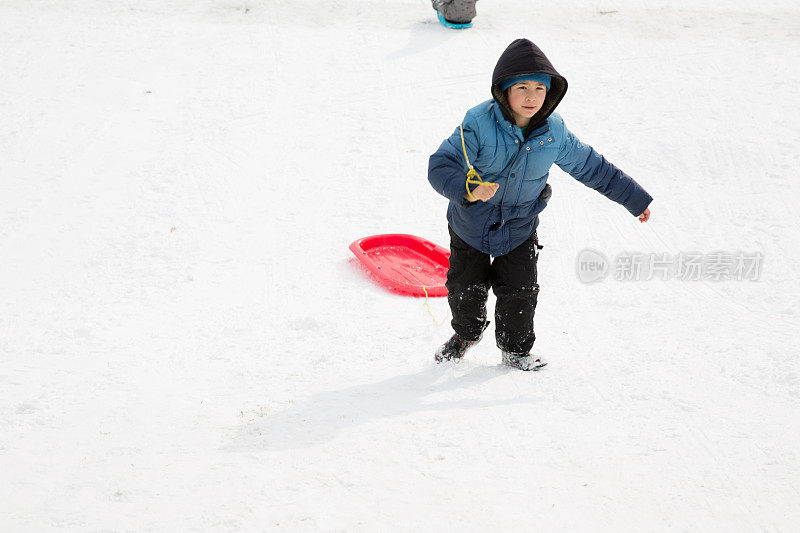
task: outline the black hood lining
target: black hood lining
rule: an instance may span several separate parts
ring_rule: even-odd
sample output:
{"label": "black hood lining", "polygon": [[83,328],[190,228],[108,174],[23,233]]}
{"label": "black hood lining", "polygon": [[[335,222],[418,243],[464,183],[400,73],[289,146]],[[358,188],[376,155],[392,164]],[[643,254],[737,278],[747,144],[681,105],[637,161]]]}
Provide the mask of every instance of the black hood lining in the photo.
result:
{"label": "black hood lining", "polygon": [[568,87],[567,80],[559,74],[541,49],[528,39],[520,38],[513,41],[504,51],[498,60],[493,73],[491,91],[492,96],[499,105],[505,118],[511,123],[515,123],[505,92],[500,89],[500,83],[508,78],[528,74],[545,74],[551,76],[551,86],[548,91],[541,109],[533,116],[530,122],[530,130],[538,129],[554,111],[564,97]]}

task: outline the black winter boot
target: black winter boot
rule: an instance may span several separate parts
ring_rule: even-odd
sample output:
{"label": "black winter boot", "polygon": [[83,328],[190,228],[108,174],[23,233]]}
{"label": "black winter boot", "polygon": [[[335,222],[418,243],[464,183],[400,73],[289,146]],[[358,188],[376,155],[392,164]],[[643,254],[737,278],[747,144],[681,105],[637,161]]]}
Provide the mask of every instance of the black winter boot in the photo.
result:
{"label": "black winter boot", "polygon": [[471,341],[463,339],[456,334],[454,334],[449,340],[436,351],[435,356],[435,360],[439,363],[452,360],[460,360],[465,354],[468,349],[478,343],[482,339],[482,334],[477,340]]}
{"label": "black winter boot", "polygon": [[504,365],[519,369],[525,371],[537,371],[547,365],[547,363],[541,359],[541,357],[529,354],[514,354],[506,351],[502,351],[502,361]]}
{"label": "black winter boot", "polygon": [[[483,338],[483,331],[476,340],[468,340],[461,337],[456,333],[443,345],[435,352],[435,359],[437,363],[454,360],[458,361],[463,358],[467,350],[478,343]],[[489,326],[488,320],[483,327],[484,330]]]}

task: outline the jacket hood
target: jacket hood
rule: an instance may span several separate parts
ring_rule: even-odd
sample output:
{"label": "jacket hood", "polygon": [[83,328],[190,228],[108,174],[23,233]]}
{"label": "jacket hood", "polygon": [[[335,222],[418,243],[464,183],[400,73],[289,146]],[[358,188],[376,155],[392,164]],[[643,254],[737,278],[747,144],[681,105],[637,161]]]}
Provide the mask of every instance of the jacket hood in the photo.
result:
{"label": "jacket hood", "polygon": [[528,39],[521,38],[512,42],[501,55],[496,65],[493,73],[491,91],[493,98],[499,103],[505,117],[513,124],[513,116],[505,94],[500,88],[500,82],[507,78],[525,74],[547,74],[551,76],[551,87],[548,91],[541,109],[532,118],[530,124],[535,128],[545,121],[553,112],[565,95],[568,85],[566,79],[557,72],[545,55],[537,46]]}

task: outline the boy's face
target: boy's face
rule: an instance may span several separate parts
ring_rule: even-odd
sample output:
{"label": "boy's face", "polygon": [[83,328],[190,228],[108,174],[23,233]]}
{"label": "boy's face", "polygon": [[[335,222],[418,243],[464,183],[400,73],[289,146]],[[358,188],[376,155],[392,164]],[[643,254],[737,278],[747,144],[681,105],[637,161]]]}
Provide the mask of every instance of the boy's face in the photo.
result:
{"label": "boy's face", "polygon": [[517,125],[521,127],[527,126],[530,120],[541,108],[546,96],[546,86],[540,82],[532,81],[524,81],[509,87],[507,94],[507,99]]}

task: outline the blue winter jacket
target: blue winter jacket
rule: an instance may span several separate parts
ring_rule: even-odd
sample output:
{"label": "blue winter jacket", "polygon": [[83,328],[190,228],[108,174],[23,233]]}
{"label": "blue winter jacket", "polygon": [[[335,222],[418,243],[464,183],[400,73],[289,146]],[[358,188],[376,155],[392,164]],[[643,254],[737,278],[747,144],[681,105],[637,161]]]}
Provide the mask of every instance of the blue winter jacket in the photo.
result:
{"label": "blue winter jacket", "polygon": [[[454,232],[473,247],[495,257],[506,254],[530,238],[538,224],[538,214],[545,208],[551,189],[546,185],[549,169],[554,163],[579,181],[626,207],[633,215],[639,216],[653,199],[642,187],[589,146],[579,141],[566,127],[562,118],[553,112],[567,92],[568,84],[538,47],[528,39],[516,39],[503,52],[494,69],[491,89],[492,99],[469,110],[463,120],[464,138],[468,158],[484,181],[498,183],[500,188],[488,202],[465,202],[467,165],[463,151],[459,127],[430,158],[428,178],[435,190],[449,199],[447,219]],[[530,119],[531,130],[524,138],[522,130],[513,123],[513,114],[502,86],[504,80],[524,74],[546,74],[552,79],[541,109]]]}

